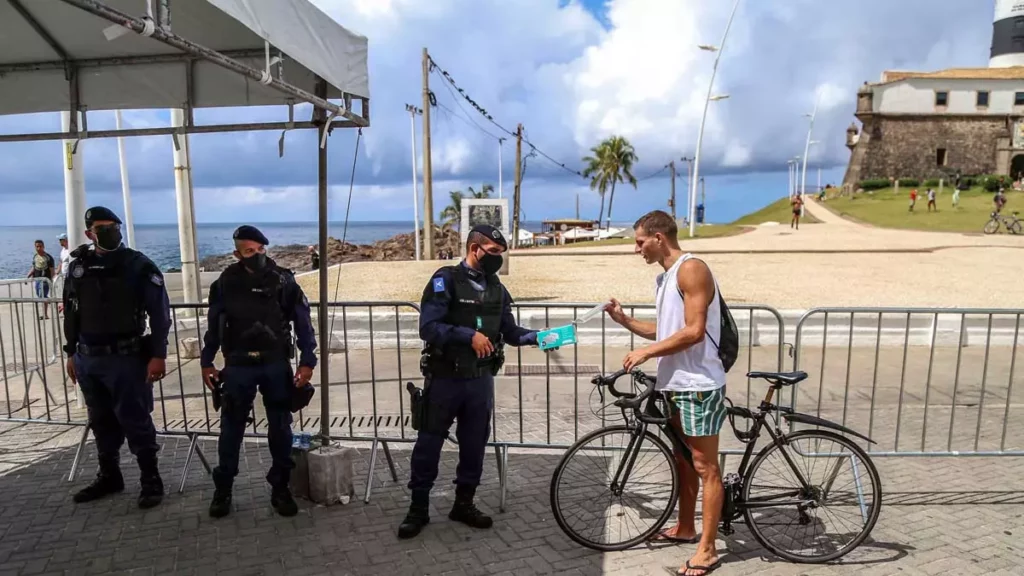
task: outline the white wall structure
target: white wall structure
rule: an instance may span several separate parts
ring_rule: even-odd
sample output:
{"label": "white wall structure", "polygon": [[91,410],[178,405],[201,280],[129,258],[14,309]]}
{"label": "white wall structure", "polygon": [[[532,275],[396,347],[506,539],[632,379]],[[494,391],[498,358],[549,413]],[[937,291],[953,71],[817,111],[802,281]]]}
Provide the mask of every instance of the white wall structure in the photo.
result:
{"label": "white wall structure", "polygon": [[[879,84],[874,87],[873,109],[874,113],[893,114],[977,115],[1004,116],[1010,114],[1024,114],[1024,105],[1016,105],[1018,93],[1024,103],[1024,70],[1021,79],[911,78],[885,84]],[[978,92],[988,92],[988,107],[978,106]],[[946,106],[936,106],[936,94],[942,92],[947,94]]]}
{"label": "white wall structure", "polygon": [[[484,223],[497,226],[505,237],[511,248],[511,228],[509,224],[509,199],[505,198],[478,199],[464,198],[461,202],[461,216],[460,227],[461,249],[462,256],[465,257],[465,247],[469,233],[474,225]],[[509,272],[509,256],[507,251],[499,274],[506,276]],[[489,217],[486,222],[481,219],[483,215],[493,216],[493,210],[495,206],[500,213],[491,222]],[[481,207],[486,209],[478,213],[474,207]]]}

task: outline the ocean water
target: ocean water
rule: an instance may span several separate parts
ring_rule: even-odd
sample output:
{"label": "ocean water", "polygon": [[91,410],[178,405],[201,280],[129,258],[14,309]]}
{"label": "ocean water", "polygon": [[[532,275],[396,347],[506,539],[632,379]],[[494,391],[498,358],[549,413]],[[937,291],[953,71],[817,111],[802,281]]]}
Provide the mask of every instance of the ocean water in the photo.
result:
{"label": "ocean water", "polygon": [[[62,226],[0,226],[0,279],[19,278],[26,276],[31,265],[34,240],[44,240],[46,250],[59,262],[60,246],[56,237],[66,229]],[[136,248],[146,254],[163,270],[180,267],[180,255],[177,224],[143,225],[137,224],[135,228]],[[318,243],[318,228],[315,222],[302,223],[264,223],[257,225],[274,246],[297,244],[308,245]],[[345,241],[357,244],[367,244],[413,231],[413,222],[349,222]],[[197,241],[200,258],[228,253],[233,250],[232,235],[236,224],[197,224]],[[344,224],[331,222],[327,234],[340,239],[344,230]],[[524,222],[522,228],[532,231],[541,231],[541,223]]]}

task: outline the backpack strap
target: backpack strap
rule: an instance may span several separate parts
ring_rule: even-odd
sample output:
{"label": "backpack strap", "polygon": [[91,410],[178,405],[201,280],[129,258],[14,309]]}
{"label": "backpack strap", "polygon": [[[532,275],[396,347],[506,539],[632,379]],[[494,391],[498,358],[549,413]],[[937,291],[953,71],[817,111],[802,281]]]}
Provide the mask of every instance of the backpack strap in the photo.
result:
{"label": "backpack strap", "polygon": [[[721,313],[722,303],[720,289],[712,272],[712,277],[715,288],[716,297],[719,301],[720,309],[720,317]],[[711,337],[706,325],[705,330],[705,334],[709,340],[713,343],[716,349],[720,351],[720,347],[713,337]],[[682,290],[679,287],[677,279],[675,282],[676,289],[684,303],[685,301],[685,297]],[[702,260],[693,256],[692,255],[689,259],[701,261],[708,269],[710,274],[710,267]]]}

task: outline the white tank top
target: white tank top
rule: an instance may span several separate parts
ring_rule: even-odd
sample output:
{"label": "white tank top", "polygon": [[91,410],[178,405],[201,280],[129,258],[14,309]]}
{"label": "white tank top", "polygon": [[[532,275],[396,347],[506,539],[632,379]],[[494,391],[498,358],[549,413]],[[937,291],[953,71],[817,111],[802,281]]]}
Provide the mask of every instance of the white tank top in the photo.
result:
{"label": "white tank top", "polygon": [[[658,358],[657,383],[656,389],[660,391],[708,391],[717,389],[725,385],[726,379],[724,368],[715,343],[720,342],[721,316],[717,282],[715,282],[715,291],[707,312],[706,334],[702,341],[680,352]],[[656,300],[656,341],[664,340],[685,326],[685,304],[677,282],[679,266],[694,256],[688,253],[682,256],[670,269],[657,277]]]}

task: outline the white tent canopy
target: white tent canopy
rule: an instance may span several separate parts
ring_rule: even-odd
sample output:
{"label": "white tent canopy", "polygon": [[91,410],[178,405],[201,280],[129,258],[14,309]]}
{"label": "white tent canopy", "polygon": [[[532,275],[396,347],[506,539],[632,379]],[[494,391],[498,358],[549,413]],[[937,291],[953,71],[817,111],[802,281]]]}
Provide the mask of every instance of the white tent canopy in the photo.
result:
{"label": "white tent canopy", "polygon": [[[359,123],[360,118],[345,113],[352,98],[361,100],[365,119],[368,95],[367,39],[346,29],[305,0],[4,0],[0,6],[0,115],[78,110],[151,109],[298,104],[309,102]],[[260,73],[267,68],[266,49],[272,58],[281,57],[270,69],[270,84],[260,83]],[[327,82],[321,99],[313,97],[319,77]],[[321,104],[328,98],[345,100],[344,107],[330,102],[330,107]],[[152,34],[147,38],[143,24],[148,24]],[[201,57],[192,47],[207,51]],[[147,12],[154,14],[147,23]]]}

